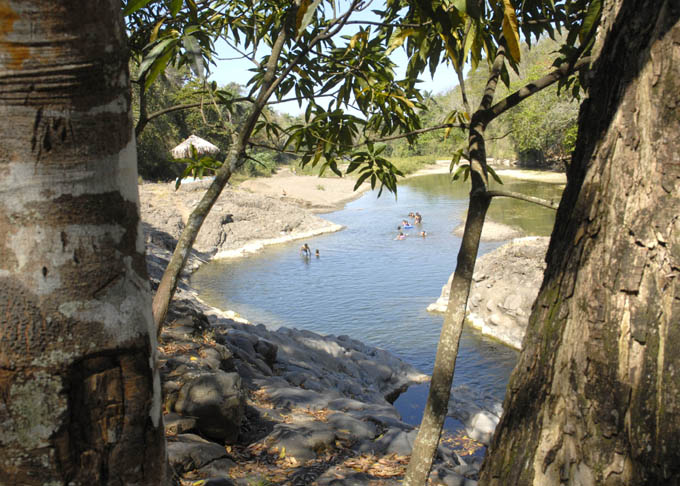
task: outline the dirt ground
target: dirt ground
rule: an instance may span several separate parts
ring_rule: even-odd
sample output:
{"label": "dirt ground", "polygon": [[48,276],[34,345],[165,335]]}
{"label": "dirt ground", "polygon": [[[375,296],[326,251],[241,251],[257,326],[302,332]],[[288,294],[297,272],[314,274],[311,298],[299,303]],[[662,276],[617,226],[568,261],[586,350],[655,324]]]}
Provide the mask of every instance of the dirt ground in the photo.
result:
{"label": "dirt ground", "polygon": [[287,168],[282,168],[270,177],[261,177],[247,180],[240,184],[239,188],[253,193],[275,197],[292,202],[317,211],[328,211],[341,208],[345,203],[357,198],[370,189],[370,185],[366,183],[354,191],[355,180],[348,178],[322,178],[317,176],[295,175]]}

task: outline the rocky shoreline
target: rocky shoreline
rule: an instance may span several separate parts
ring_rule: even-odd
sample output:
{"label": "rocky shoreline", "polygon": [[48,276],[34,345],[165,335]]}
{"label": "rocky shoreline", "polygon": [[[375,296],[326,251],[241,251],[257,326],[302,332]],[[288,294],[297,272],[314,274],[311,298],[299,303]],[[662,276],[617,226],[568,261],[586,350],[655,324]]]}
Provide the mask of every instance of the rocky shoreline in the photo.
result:
{"label": "rocky shoreline", "polygon": [[[160,362],[169,459],[176,484],[188,485],[200,481],[206,486],[267,484],[318,485],[398,485],[403,475],[417,430],[402,420],[391,402],[411,384],[426,382],[428,377],[384,350],[367,346],[347,336],[322,336],[311,332],[285,328],[274,331],[203,304],[184,277],[173,300],[160,340]],[[273,243],[340,229],[306,210],[279,198],[227,188],[208,218],[191,255],[188,273],[216,255],[240,256],[260,245],[251,245],[255,239]],[[153,288],[157,285],[190,210],[202,194],[204,182],[176,190],[160,183],[140,186],[142,217],[146,234],[148,266]],[[443,485],[474,485],[480,458],[465,459],[467,453],[480,446],[466,437],[450,438],[441,444],[430,484]]]}
{"label": "rocky shoreline", "polygon": [[[502,246],[480,257],[476,264],[468,304],[468,321],[471,326],[479,330],[484,334],[518,350],[522,344],[532,306],[541,285],[545,268],[545,256],[549,241],[549,237],[525,237],[514,239]],[[432,312],[445,312],[447,307],[451,282],[454,274],[451,274],[438,300],[426,308]]]}

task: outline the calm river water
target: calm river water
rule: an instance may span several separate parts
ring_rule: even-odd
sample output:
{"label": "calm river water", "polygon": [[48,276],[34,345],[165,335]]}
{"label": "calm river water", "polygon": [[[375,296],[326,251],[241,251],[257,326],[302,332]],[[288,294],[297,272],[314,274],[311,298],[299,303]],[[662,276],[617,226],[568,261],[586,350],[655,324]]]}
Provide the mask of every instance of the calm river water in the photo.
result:
{"label": "calm river water", "polygon": [[[397,200],[393,195],[370,192],[350,203],[343,210],[325,215],[326,219],[347,226],[343,231],[307,240],[313,251],[319,248],[320,258],[305,259],[299,253],[300,241],[274,246],[248,258],[218,261],[203,266],[192,278],[192,283],[209,304],[225,309],[232,309],[250,320],[274,328],[284,326],[310,330],[321,334],[348,335],[369,344],[389,350],[426,373],[431,373],[443,317],[425,310],[439,295],[455,265],[460,239],[451,233],[466,212],[468,187],[458,182],[451,184],[447,175],[431,175],[409,179],[400,183]],[[483,337],[473,330],[465,329],[457,361],[454,385],[467,385],[502,402],[509,375],[515,363],[517,352],[503,345]],[[553,211],[515,200],[497,199],[492,202],[489,219],[519,227],[528,235],[550,235],[554,217]],[[420,422],[427,386],[412,387],[395,403],[405,421],[416,424]],[[558,200],[563,186],[543,183],[518,181],[505,178],[506,189]],[[422,225],[406,232],[411,234],[404,240],[395,240],[397,227],[410,211],[419,211],[423,217]],[[482,242],[480,255],[500,246],[503,242]],[[426,239],[417,235],[421,228],[428,232]]]}

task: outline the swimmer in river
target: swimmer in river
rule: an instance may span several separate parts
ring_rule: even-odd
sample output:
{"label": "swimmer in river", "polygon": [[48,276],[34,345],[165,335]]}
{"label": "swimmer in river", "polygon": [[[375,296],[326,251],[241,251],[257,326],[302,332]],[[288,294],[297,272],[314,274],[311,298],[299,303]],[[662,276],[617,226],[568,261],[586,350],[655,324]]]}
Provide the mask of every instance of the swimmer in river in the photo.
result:
{"label": "swimmer in river", "polygon": [[315,253],[316,258],[319,258],[320,257],[320,253],[318,248],[317,250],[316,248]]}
{"label": "swimmer in river", "polygon": [[420,234],[421,237],[426,237],[427,235],[426,231],[421,231]]}
{"label": "swimmer in river", "polygon": [[311,250],[306,242],[300,249],[300,253],[304,256],[309,257],[311,256]]}
{"label": "swimmer in river", "polygon": [[406,234],[405,236],[404,233],[400,231],[395,240],[402,240],[406,238]]}

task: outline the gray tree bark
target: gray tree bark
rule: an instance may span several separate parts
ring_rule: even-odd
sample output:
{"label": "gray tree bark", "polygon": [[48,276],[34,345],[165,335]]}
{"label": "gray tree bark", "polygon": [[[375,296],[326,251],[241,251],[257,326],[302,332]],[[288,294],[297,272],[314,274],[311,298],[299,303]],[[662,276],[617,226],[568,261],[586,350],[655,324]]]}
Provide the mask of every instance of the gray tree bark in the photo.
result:
{"label": "gray tree bark", "polygon": [[680,115],[680,4],[673,0],[610,0],[603,6],[603,21],[597,40],[600,50],[586,102],[581,109],[577,145],[548,254],[546,275],[532,315],[520,359],[512,375],[504,407],[505,411],[490,447],[480,478],[480,485],[680,485],[680,352]]}
{"label": "gray tree bark", "polygon": [[165,455],[159,375],[156,364],[156,342],[138,206],[135,141],[133,137],[125,34],[119,1],[81,2],[70,0],[8,0],[0,3],[0,276],[0,483],[22,485],[152,485],[164,482]]}
{"label": "gray tree bark", "polygon": [[460,339],[466,316],[467,303],[486,214],[491,200],[487,192],[488,180],[484,132],[489,122],[489,109],[493,100],[500,74],[500,69],[504,60],[504,48],[500,46],[479,107],[473,115],[470,124],[468,145],[470,157],[471,190],[465,228],[450,289],[449,299],[436,354],[426,405],[403,483],[404,486],[418,486],[426,484],[431,470],[447,413]]}

